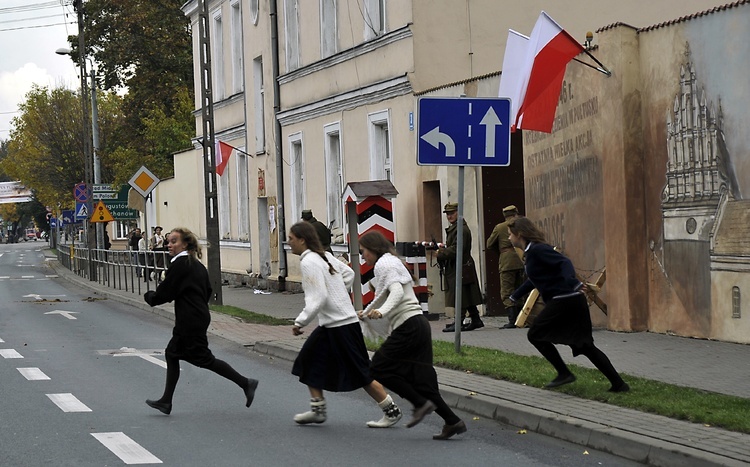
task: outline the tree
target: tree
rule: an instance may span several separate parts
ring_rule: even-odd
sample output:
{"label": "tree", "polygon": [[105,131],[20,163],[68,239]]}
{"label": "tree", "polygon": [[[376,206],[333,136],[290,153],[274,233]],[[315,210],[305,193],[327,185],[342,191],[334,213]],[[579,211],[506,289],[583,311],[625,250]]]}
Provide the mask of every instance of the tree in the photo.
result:
{"label": "tree", "polygon": [[[123,125],[119,130],[119,145],[107,148],[114,158],[128,166],[146,165],[159,177],[171,176],[173,171],[172,154],[190,147],[190,139],[194,134],[194,118],[190,112],[183,112],[186,98],[192,111],[193,93],[193,74],[192,45],[189,21],[180,8],[184,0],[164,0],[156,2],[149,0],[88,0],[84,5],[84,26],[87,54],[95,58],[102,87],[108,90],[128,89],[122,101]],[[78,36],[71,36],[69,40],[73,50],[78,48]],[[77,61],[77,49],[71,57]]]}

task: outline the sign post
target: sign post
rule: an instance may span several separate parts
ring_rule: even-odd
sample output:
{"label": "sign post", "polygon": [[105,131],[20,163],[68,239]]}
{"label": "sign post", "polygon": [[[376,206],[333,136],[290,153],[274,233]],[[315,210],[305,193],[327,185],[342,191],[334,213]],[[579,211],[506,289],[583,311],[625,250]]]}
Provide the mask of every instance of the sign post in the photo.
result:
{"label": "sign post", "polygon": [[[140,166],[142,167],[133,175],[129,181],[129,185],[144,197],[144,206],[147,206],[147,198],[160,181],[157,177],[144,166]],[[150,238],[148,227],[148,215],[147,210],[144,210],[144,225],[143,234],[146,239],[146,245],[148,248],[148,238]]]}
{"label": "sign post", "polygon": [[455,351],[460,353],[461,343],[461,325],[463,321],[462,294],[463,290],[462,274],[463,254],[464,178],[465,166],[510,166],[510,100],[502,98],[444,98],[422,97],[418,101],[418,126],[417,161],[418,165],[458,165],[458,202],[455,301]]}

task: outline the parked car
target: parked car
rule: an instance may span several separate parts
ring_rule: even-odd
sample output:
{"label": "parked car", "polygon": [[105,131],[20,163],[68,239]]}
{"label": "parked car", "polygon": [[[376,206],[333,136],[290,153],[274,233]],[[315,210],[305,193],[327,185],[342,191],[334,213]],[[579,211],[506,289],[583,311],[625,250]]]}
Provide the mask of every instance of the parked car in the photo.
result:
{"label": "parked car", "polygon": [[38,238],[37,233],[35,229],[26,229],[24,237],[24,241],[27,241],[32,240],[37,241]]}

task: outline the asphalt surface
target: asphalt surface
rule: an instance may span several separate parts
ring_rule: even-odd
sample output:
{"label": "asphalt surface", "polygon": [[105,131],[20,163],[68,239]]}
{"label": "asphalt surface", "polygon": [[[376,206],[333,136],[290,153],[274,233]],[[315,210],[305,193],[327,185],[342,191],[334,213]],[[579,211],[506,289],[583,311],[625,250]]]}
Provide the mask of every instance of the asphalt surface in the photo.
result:
{"label": "asphalt surface", "polygon": [[[442,394],[448,404],[486,419],[492,419],[649,465],[668,466],[737,466],[750,464],[750,435],[678,420],[578,398],[551,390],[535,388],[459,371],[437,368]],[[750,406],[750,345],[737,344],[650,333],[624,333],[596,330],[594,336],[597,346],[607,354],[620,373],[747,399]],[[293,361],[307,334],[294,338],[290,326],[272,326],[244,323],[227,315],[214,314],[209,332],[269,355]],[[224,304],[281,318],[295,318],[305,302],[302,294],[257,291],[251,288],[225,286],[222,291]],[[526,329],[503,330],[499,328],[508,321],[504,318],[484,317],[485,328],[462,334],[462,345],[497,349],[521,355],[538,355],[526,339]],[[144,303],[139,294],[114,289],[77,276],[50,258],[49,263],[59,276],[90,289],[92,293],[173,318],[173,309],[170,304],[152,308]],[[444,318],[432,322],[433,338],[453,342],[455,334],[441,332],[448,319]],[[585,358],[573,359],[566,348],[559,348],[566,362],[593,368]],[[637,385],[631,385],[633,391],[638,391]]]}

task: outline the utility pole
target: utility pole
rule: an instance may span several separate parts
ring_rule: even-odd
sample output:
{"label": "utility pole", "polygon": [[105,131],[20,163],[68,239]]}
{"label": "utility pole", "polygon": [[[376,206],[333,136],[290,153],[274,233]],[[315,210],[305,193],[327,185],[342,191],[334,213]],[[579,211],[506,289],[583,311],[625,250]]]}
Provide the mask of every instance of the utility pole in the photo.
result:
{"label": "utility pole", "polygon": [[202,143],[204,166],[205,211],[206,219],[206,231],[208,247],[208,254],[207,258],[209,279],[213,292],[212,303],[223,305],[222,290],[220,246],[218,202],[216,178],[215,139],[212,90],[211,53],[209,26],[210,19],[208,5],[208,0],[200,0],[201,6],[198,19],[199,25],[200,70],[201,82],[201,110],[203,133]]}

